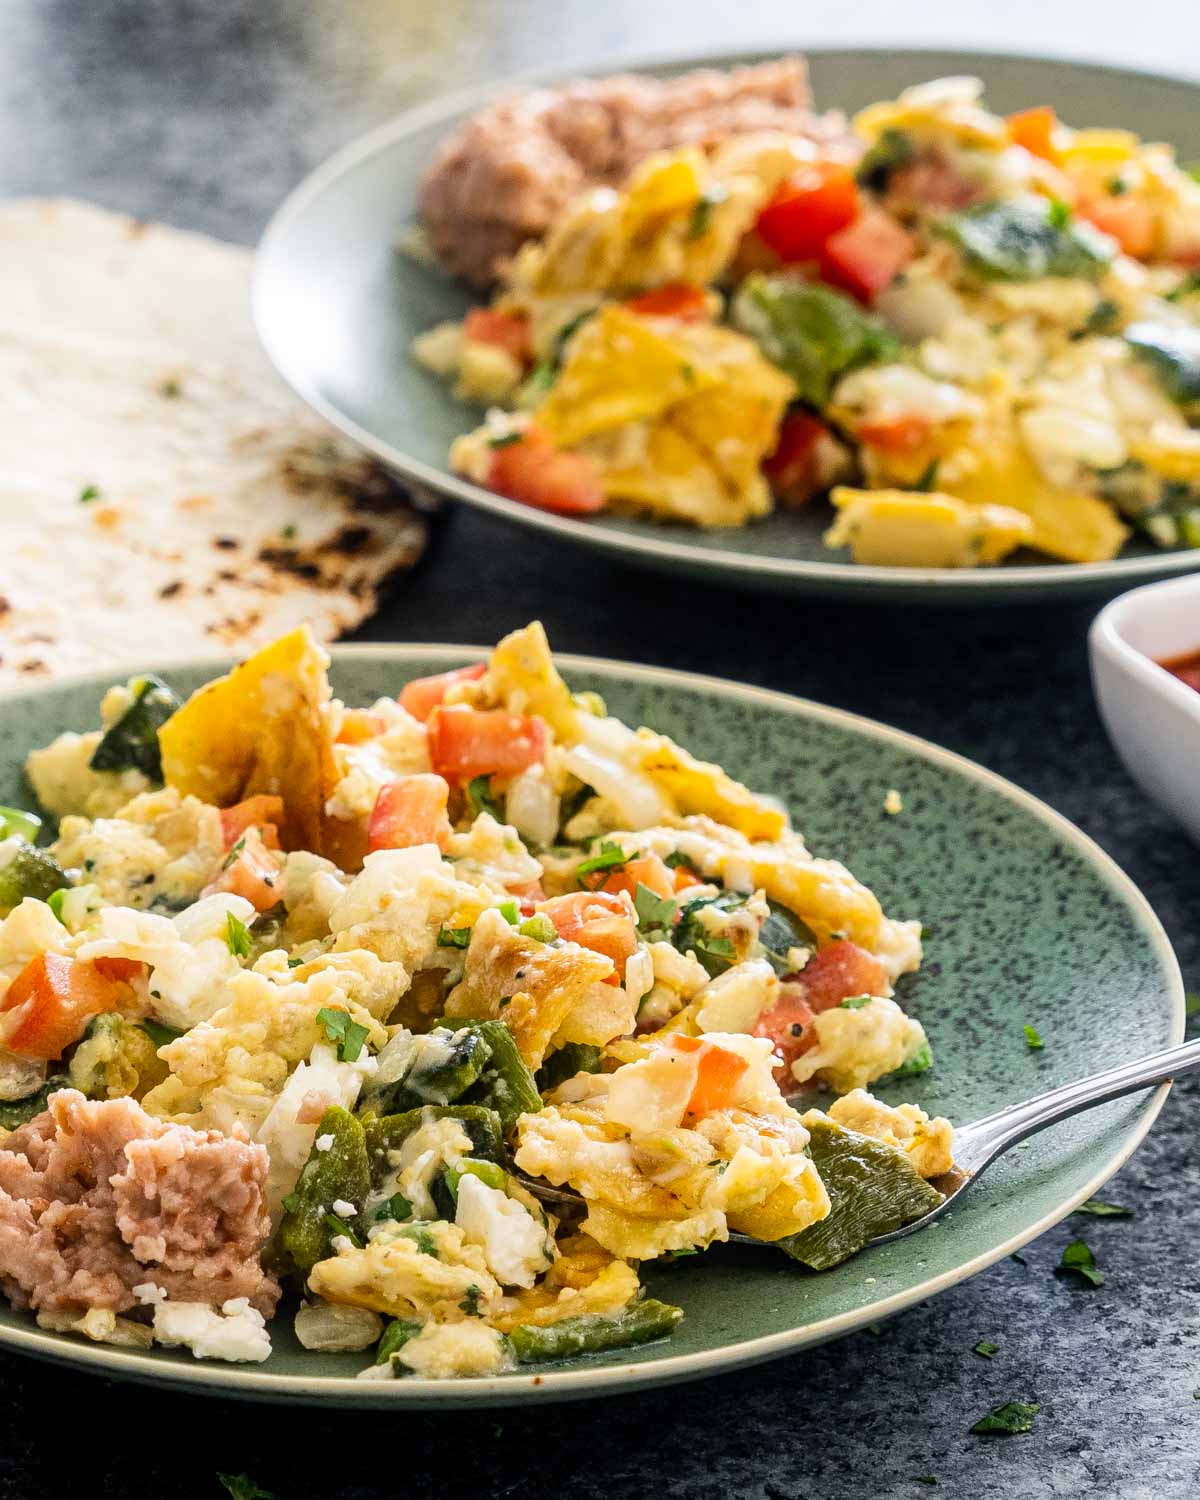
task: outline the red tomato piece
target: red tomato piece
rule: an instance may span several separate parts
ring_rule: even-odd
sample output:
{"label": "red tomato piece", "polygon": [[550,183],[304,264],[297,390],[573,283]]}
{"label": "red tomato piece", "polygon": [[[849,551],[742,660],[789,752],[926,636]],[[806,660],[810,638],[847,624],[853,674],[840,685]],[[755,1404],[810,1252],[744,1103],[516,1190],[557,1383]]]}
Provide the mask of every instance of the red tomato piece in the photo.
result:
{"label": "red tomato piece", "polygon": [[349,709],[345,713],[336,738],[336,743],[347,744],[361,744],[374,738],[385,732],[386,724],[382,716],[363,709]]}
{"label": "red tomato piece", "polygon": [[604,982],[617,985],[623,981],[625,963],[637,949],[636,927],[625,899],[605,892],[580,891],[558,896],[538,904],[536,910],[550,918],[561,938],[611,958],[617,971]]}
{"label": "red tomato piece", "polygon": [[834,941],[819,949],[793,981],[804,990],[805,996],[815,1012],[820,1012],[838,1005],[847,998],[862,995],[884,995],[890,987],[886,970],[873,956],[851,941],[843,939]]}
{"label": "red tomato piece", "polygon": [[121,983],[129,983],[145,974],[148,965],[141,961],[120,957],[100,957],[90,961],[96,970],[105,977]]}
{"label": "red tomato piece", "polygon": [[803,168],[781,186],[759,216],[755,227],[761,240],[785,262],[816,260],[830,237],[852,223],[860,213],[860,197],[851,167],[841,163],[817,162]]}
{"label": "red tomato piece", "polygon": [[277,826],[284,816],[284,805],[282,797],[266,794],[257,794],[220,812],[222,831],[225,848],[230,849],[248,828],[255,827],[262,830],[263,842],[272,848],[279,848]]}
{"label": "red tomato piece", "polygon": [[928,441],[934,427],[929,418],[916,414],[908,414],[862,423],[858,426],[855,434],[861,442],[891,454],[910,454],[920,449]]}
{"label": "red tomato piece", "polygon": [[483,676],[487,669],[485,661],[468,666],[427,677],[415,679],[406,684],[399,696],[400,705],[410,714],[424,723],[433,709],[442,703],[448,690],[456,683],[477,680]]}
{"label": "red tomato piece", "polygon": [[592,514],[604,508],[605,498],[600,472],[595,463],[585,455],[558,449],[537,429],[529,429],[518,441],[505,443],[493,450],[487,477],[489,487],[508,497],[541,509],[563,514]]}
{"label": "red tomato piece", "polygon": [[673,318],[685,321],[699,321],[707,317],[708,305],[704,289],[691,283],[670,283],[650,290],[627,301],[625,305],[631,310],[641,315]]}
{"label": "red tomato piece", "polygon": [[257,829],[250,827],[243,834],[236,854],[227,860],[215,879],[205,888],[204,895],[225,891],[239,895],[250,901],[257,911],[263,912],[276,905],[280,899],[278,880],[282,862],[265,844]]}
{"label": "red tomato piece", "polygon": [[539,718],[513,714],[503,710],[477,710],[461,703],[435,707],[428,720],[428,743],[431,762],[435,772],[452,784],[462,785],[480,775],[512,777],[531,766],[544,762],[548,739],[545,722]]}
{"label": "red tomato piece", "polygon": [[1010,140],[1035,155],[1048,161],[1056,163],[1060,160],[1060,155],[1054,143],[1054,136],[1059,124],[1056,113],[1052,106],[1042,105],[1017,112],[1005,117]]}
{"label": "red tomato piece", "polygon": [[530,325],[528,318],[521,314],[480,307],[475,307],[468,312],[462,329],[468,341],[488,344],[501,348],[522,364],[530,362],[533,355]]}
{"label": "red tomato piece", "polygon": [[680,864],[674,868],[673,873],[674,888],[676,892],[680,892],[690,887],[704,883],[703,878],[685,865]]}
{"label": "red tomato piece", "polygon": [[830,431],[822,421],[807,411],[797,409],[788,413],[782,422],[774,452],[762,464],[763,471],[775,495],[793,505],[803,504],[821,489],[818,456],[819,443]]}
{"label": "red tomato piece", "polygon": [[890,284],[915,256],[916,248],[913,238],[889,213],[875,206],[868,206],[854,222],[830,237],[824,246],[820,258],[821,277],[827,282],[844,290],[864,302],[869,302]]}
{"label": "red tomato piece", "polygon": [[775,1004],[759,1018],[752,1029],[753,1036],[770,1038],[780,1059],[777,1069],[787,1072],[794,1061],[816,1041],[810,1029],[816,1013],[810,1004],[802,987],[793,980],[786,980],[781,983],[779,996]]}
{"label": "red tomato piece", "polygon": [[441,849],[445,848],[452,830],[447,811],[449,788],[442,776],[420,773],[402,777],[383,786],[378,793],[369,826],[369,848],[371,852],[383,849],[399,849],[435,842]]}
{"label": "red tomato piece", "polygon": [[1089,202],[1081,211],[1082,216],[1116,240],[1124,254],[1137,259],[1146,259],[1152,254],[1155,244],[1156,219],[1153,210],[1146,201],[1128,194],[1122,194]]}
{"label": "red tomato piece", "polygon": [[685,1117],[698,1118],[715,1111],[732,1106],[738,1085],[749,1065],[746,1059],[735,1053],[700,1038],[675,1033],[670,1042],[679,1051],[698,1054],[697,1079],[685,1111]]}
{"label": "red tomato piece", "polygon": [[89,1020],[97,1014],[117,1010],[127,993],[124,984],[100,972],[97,965],[45,952],[30,960],[9,986],[0,1008],[5,1016],[0,1028],[7,1049],[20,1056],[47,1061],[60,1058],[64,1050],[80,1038]]}
{"label": "red tomato piece", "polygon": [[622,868],[608,872],[606,879],[603,872],[598,872],[597,888],[606,893],[615,895],[625,892],[634,897],[639,884],[646,886],[662,899],[670,899],[677,889],[672,873],[660,858],[652,853],[628,861]]}

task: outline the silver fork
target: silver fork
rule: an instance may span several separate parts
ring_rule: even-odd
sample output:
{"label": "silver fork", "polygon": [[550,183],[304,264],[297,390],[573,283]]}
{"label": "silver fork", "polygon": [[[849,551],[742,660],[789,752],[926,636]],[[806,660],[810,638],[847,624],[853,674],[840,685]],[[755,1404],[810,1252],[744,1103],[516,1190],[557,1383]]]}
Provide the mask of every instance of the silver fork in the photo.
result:
{"label": "silver fork", "polygon": [[[975,1122],[956,1129],[954,1140],[955,1171],[934,1182],[945,1193],[941,1203],[913,1222],[867,1241],[868,1246],[890,1243],[922,1230],[946,1213],[995,1160],[1014,1145],[1038,1131],[1081,1112],[1133,1092],[1200,1071],[1200,1039],[1143,1057],[999,1110]],[[572,1190],[556,1187],[522,1175],[526,1187],[549,1206],[584,1207],[584,1199]],[[761,1243],[734,1232],[729,1240],[749,1244]]]}

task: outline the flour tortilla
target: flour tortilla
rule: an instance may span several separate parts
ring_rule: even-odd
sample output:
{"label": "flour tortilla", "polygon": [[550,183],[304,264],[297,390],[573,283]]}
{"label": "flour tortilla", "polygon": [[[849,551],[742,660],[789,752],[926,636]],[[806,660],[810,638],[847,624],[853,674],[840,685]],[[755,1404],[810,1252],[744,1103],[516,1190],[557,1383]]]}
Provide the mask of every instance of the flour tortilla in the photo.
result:
{"label": "flour tortilla", "polygon": [[0,685],[40,674],[153,660],[221,646],[240,655],[307,621],[320,639],[333,639],[369,615],[388,576],[416,561],[427,527],[386,475],[302,406],[275,375],[258,346],[249,312],[251,252],[165,226],[142,224],[81,202],[32,200],[0,206],[0,649]]}

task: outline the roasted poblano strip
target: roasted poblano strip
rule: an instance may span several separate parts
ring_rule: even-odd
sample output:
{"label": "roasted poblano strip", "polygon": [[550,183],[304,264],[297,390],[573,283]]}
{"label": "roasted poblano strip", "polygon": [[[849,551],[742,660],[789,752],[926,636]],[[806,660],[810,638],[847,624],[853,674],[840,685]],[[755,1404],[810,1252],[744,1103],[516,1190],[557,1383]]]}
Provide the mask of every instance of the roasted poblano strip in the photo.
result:
{"label": "roasted poblano strip", "polygon": [[0,1130],[15,1130],[45,1110],[49,1096],[60,1089],[73,1087],[71,1079],[63,1074],[52,1074],[36,1092],[21,1099],[0,1102]]}
{"label": "roasted poblano strip", "polygon": [[603,1055],[602,1049],[598,1046],[582,1043],[568,1043],[548,1055],[537,1075],[537,1086],[543,1091],[548,1091],[580,1073],[596,1073],[600,1071]]}
{"label": "roasted poblano strip", "polygon": [[500,1116],[493,1110],[477,1106],[462,1105],[445,1107],[429,1106],[383,1117],[367,1116],[363,1121],[368,1157],[375,1186],[379,1187],[388,1174],[388,1152],[399,1149],[412,1132],[428,1121],[451,1117],[460,1121],[471,1144],[471,1156],[504,1165],[506,1160]]}
{"label": "roasted poblano strip", "polygon": [[886,1143],[844,1128],[812,1111],[803,1118],[811,1136],[809,1151],[831,1199],[831,1214],[797,1234],[775,1242],[786,1254],[817,1271],[827,1269],[854,1255],[873,1237],[896,1229],[926,1214],[942,1201],[942,1194],[920,1177],[904,1152]]}
{"label": "roasted poblano strip", "polygon": [[462,1103],[483,1106],[493,1110],[499,1115],[505,1132],[512,1128],[521,1114],[538,1111],[542,1106],[541,1097],[533,1075],[521,1055],[512,1032],[501,1020],[467,1022],[464,1029],[478,1037],[488,1048],[489,1058],[478,1079],[459,1097]]}
{"label": "roasted poblano strip", "polygon": [[562,1360],[586,1353],[594,1353],[641,1344],[669,1336],[683,1316],[682,1308],[648,1298],[632,1303],[613,1317],[583,1316],[568,1318],[544,1327],[519,1325],[508,1334],[509,1343],[518,1364]]}
{"label": "roasted poblano strip", "polygon": [[11,910],[27,897],[45,900],[55,891],[69,886],[70,882],[63,868],[49,852],[24,842],[15,842],[0,846],[0,913]]}
{"label": "roasted poblano strip", "polygon": [[152,781],[162,782],[162,766],[157,732],[182,704],[168,686],[156,676],[147,675],[129,681],[132,700],[125,712],[105,731],[90,761],[91,769],[99,771],[139,770]]}
{"label": "roasted poblano strip", "polygon": [[388,1324],[376,1348],[375,1364],[380,1365],[388,1363],[405,1345],[421,1331],[422,1325],[419,1321],[405,1319],[392,1319]]}
{"label": "roasted poblano strip", "polygon": [[294,1188],[284,1201],[284,1215],[277,1234],[280,1250],[304,1278],[315,1264],[332,1253],[331,1241],[335,1234],[328,1222],[331,1205],[338,1199],[354,1204],[358,1212],[346,1225],[361,1238],[366,1230],[361,1213],[371,1186],[367,1141],[363,1123],[347,1111],[337,1106],[326,1109],[317,1128],[316,1141],[328,1144],[325,1151],[315,1144]]}

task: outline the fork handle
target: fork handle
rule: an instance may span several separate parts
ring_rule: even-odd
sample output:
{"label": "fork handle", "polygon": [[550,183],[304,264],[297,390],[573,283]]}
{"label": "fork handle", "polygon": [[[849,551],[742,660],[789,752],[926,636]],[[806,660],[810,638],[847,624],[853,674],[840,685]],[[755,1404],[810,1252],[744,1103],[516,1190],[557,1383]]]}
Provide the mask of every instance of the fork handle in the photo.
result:
{"label": "fork handle", "polygon": [[1063,1086],[1018,1104],[1006,1107],[963,1128],[959,1133],[973,1158],[978,1152],[987,1160],[1036,1131],[1102,1103],[1200,1070],[1200,1040],[1194,1040],[1147,1056]]}

